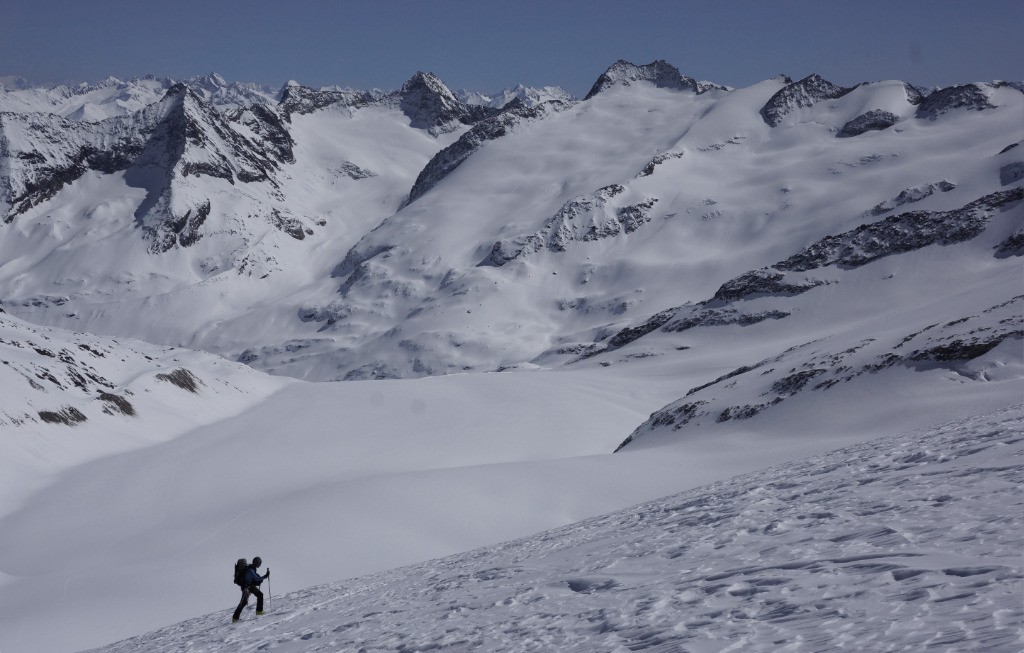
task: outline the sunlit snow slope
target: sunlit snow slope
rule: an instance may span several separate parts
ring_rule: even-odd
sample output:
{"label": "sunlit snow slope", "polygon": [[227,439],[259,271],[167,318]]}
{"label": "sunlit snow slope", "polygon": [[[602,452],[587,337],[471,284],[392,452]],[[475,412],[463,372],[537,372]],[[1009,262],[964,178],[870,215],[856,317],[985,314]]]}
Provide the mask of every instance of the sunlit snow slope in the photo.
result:
{"label": "sunlit snow slope", "polygon": [[1018,652],[1024,635],[1024,573],[1020,553],[1024,540],[1024,410],[1019,407],[961,420],[936,428],[889,437],[731,479],[528,538],[362,578],[320,586],[274,598],[271,612],[258,618],[249,609],[239,624],[229,626],[227,609],[99,649],[106,652],[181,651],[495,651],[805,651],[811,653],[830,650]]}

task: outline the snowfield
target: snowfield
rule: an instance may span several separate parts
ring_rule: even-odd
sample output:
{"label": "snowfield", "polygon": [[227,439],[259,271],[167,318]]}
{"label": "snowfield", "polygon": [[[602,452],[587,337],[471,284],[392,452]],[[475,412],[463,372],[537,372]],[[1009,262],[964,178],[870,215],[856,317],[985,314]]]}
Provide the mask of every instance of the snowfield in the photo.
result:
{"label": "snowfield", "polygon": [[663,653],[686,651],[1019,651],[1024,640],[1024,564],[1024,405],[928,429],[892,436],[748,474],[512,542],[373,575],[277,596],[269,613],[257,618],[250,607],[239,624],[231,625],[228,608],[100,649],[106,652],[383,651],[655,651]]}
{"label": "snowfield", "polygon": [[[993,80],[928,91],[896,79],[843,88],[816,74],[796,81],[782,75],[739,90],[686,76],[663,60],[641,66],[621,61],[609,67],[582,101],[555,88],[455,93],[432,73],[417,72],[398,90],[311,89],[292,81],[278,92],[209,75],[188,80],[115,80],[74,88],[0,90],[0,652],[59,653],[107,644],[173,623],[180,625],[116,645],[121,650],[657,650],[1020,650],[1021,640],[1021,421],[1024,417],[1024,85]],[[257,555],[274,569],[275,611],[231,629],[226,622],[238,592],[227,580],[227,564]]]}

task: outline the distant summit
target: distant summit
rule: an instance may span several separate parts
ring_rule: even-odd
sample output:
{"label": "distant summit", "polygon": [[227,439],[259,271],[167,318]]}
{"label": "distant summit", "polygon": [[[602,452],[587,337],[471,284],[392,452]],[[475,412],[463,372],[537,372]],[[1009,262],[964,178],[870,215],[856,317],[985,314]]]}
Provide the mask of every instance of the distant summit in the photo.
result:
{"label": "distant summit", "polygon": [[463,104],[455,95],[434,73],[418,72],[405,83],[398,94],[400,108],[410,120],[413,127],[428,130],[432,135],[453,131],[461,125],[468,125],[494,114],[489,107]]}
{"label": "distant summit", "polygon": [[513,102],[519,100],[527,107],[533,107],[548,101],[572,102],[577,99],[571,94],[558,86],[530,87],[521,84],[496,93],[490,94],[460,90],[455,93],[464,104],[485,106],[497,109],[505,108]]}
{"label": "distant summit", "polygon": [[640,81],[652,83],[655,87],[700,92],[700,87],[695,79],[681,74],[677,68],[663,60],[658,60],[646,65],[637,65],[623,60],[619,60],[606,70],[597,80],[585,98],[589,99],[608,88],[619,85],[627,86]]}
{"label": "distant summit", "polygon": [[761,109],[760,113],[765,123],[772,127],[778,126],[786,115],[800,108],[809,108],[819,101],[827,99],[835,99],[849,93],[852,89],[839,86],[823,78],[817,74],[812,74],[802,79],[788,85],[776,93]]}

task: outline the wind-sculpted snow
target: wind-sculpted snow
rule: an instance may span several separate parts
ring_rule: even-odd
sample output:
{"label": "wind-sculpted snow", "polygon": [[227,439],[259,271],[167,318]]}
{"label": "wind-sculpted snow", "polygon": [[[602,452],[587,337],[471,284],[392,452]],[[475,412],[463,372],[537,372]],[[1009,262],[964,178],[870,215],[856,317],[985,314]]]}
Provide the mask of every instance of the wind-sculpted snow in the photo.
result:
{"label": "wind-sculpted snow", "polygon": [[183,650],[208,651],[468,651],[650,651],[719,650],[818,652],[836,650],[1017,652],[1024,632],[1022,547],[1024,535],[1024,407],[1018,406],[932,428],[896,435],[741,476],[519,540],[369,576],[274,597],[272,610],[257,618],[248,610],[240,623],[231,626],[227,609],[98,649],[106,653]]}

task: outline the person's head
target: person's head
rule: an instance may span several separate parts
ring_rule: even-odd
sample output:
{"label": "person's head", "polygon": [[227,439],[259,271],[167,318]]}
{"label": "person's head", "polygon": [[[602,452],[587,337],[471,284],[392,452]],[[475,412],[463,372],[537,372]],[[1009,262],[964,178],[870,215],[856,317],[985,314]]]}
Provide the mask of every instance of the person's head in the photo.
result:
{"label": "person's head", "polygon": [[252,565],[255,569],[260,567],[262,563],[262,559],[258,556],[253,558]]}

